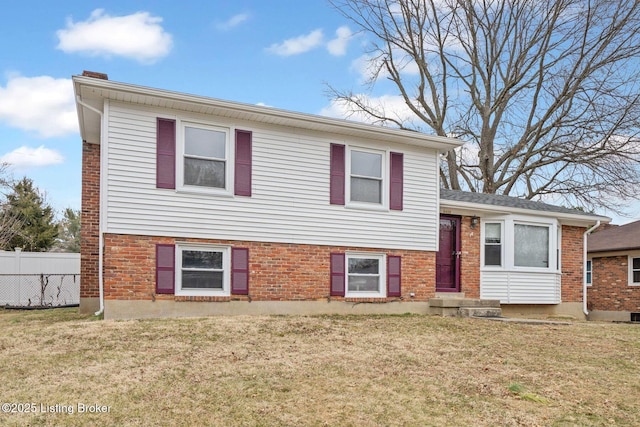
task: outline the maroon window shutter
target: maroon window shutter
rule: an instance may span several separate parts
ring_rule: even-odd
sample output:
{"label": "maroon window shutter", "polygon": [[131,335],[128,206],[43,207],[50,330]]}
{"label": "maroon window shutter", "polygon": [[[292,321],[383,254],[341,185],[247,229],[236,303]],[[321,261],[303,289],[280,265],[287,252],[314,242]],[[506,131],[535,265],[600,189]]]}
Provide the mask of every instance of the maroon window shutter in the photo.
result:
{"label": "maroon window shutter", "polygon": [[401,256],[387,256],[387,297],[397,297],[401,296]]}
{"label": "maroon window shutter", "polygon": [[390,210],[403,210],[403,153],[396,153],[392,152],[390,155]]}
{"label": "maroon window shutter", "polygon": [[157,157],[156,170],[157,168],[156,184],[157,188],[175,189],[176,161],[176,121],[169,119],[157,118]]}
{"label": "maroon window shutter", "polygon": [[331,144],[330,151],[330,204],[345,205],[345,146],[340,144]]}
{"label": "maroon window shutter", "polygon": [[247,295],[249,288],[249,248],[232,248],[231,253],[231,294],[238,295]]}
{"label": "maroon window shutter", "polygon": [[335,296],[345,296],[345,280],[346,276],[345,271],[346,271],[345,260],[345,253],[330,253],[330,295]]}
{"label": "maroon window shutter", "polygon": [[252,131],[235,130],[235,180],[234,178],[235,195],[244,196],[251,196],[252,178]]}
{"label": "maroon window shutter", "polygon": [[175,246],[171,244],[156,244],[156,294],[174,294],[175,288]]}

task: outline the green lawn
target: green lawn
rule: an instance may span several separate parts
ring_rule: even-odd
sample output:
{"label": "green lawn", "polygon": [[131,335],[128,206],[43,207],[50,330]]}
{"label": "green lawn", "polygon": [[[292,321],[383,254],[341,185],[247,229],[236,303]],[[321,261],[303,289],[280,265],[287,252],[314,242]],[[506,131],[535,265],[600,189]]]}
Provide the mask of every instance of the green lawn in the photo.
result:
{"label": "green lawn", "polygon": [[[77,314],[75,309],[20,311],[0,309],[0,401],[19,413],[0,413],[0,425],[71,425],[264,426],[491,425],[519,426],[548,425],[640,425],[640,325],[577,322],[567,326],[510,324],[483,320],[414,316],[250,316],[128,321],[103,321]],[[89,413],[98,408],[109,412]]]}

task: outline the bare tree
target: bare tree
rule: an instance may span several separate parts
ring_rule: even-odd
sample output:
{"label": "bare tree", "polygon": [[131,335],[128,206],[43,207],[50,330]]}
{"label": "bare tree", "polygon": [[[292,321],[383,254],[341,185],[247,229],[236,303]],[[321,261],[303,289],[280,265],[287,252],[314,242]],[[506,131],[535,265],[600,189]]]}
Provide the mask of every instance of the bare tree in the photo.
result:
{"label": "bare tree", "polygon": [[330,0],[333,5],[370,37],[371,46],[368,55],[371,91],[385,76],[399,92],[416,120],[402,120],[373,104],[367,94],[331,89],[336,102],[346,105],[353,112],[363,112],[379,123],[457,137],[465,141],[463,148],[448,152],[441,169],[441,182],[447,188],[538,198],[550,194],[562,195],[568,205],[590,208],[606,207],[620,213],[624,201],[640,193],[639,151],[640,84],[640,2],[624,0]]}

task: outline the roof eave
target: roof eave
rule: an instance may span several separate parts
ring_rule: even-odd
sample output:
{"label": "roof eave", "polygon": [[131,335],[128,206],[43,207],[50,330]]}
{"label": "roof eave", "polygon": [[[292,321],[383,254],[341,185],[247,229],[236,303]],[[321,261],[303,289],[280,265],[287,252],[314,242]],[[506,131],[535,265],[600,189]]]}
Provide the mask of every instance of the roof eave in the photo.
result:
{"label": "roof eave", "polygon": [[323,127],[326,131],[339,134],[345,133],[345,129],[356,132],[363,138],[382,139],[388,139],[395,142],[435,149],[441,152],[445,152],[462,145],[463,141],[451,138],[424,134],[408,130],[388,128],[352,121],[277,109],[275,108],[228,101],[196,95],[146,87],[83,76],[72,76],[77,93],[80,93],[80,87],[84,86],[121,92],[192,104],[197,104],[235,111],[248,117],[254,115],[277,118],[282,121],[286,121],[288,125],[293,127],[311,129],[313,125]]}
{"label": "roof eave", "polygon": [[609,223],[612,218],[596,215],[585,215],[546,211],[528,209],[476,203],[441,199],[440,202],[440,207],[478,212],[494,214],[514,214],[531,215],[552,218],[556,218],[568,222],[573,222],[583,224],[592,224],[598,221],[605,223]]}

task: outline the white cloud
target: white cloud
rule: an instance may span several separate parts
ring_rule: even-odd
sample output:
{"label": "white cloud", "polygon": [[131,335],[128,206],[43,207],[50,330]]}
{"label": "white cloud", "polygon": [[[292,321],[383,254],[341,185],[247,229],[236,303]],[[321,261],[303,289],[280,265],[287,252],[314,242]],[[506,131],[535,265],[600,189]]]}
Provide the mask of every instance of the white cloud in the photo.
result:
{"label": "white cloud", "polygon": [[18,168],[22,168],[36,166],[36,167],[62,163],[65,159],[58,151],[46,148],[43,146],[36,148],[22,146],[0,157],[0,163],[7,163]]}
{"label": "white cloud", "polygon": [[14,76],[9,78],[6,87],[0,87],[0,121],[16,128],[37,133],[41,137],[54,137],[66,135],[78,132],[78,124],[71,80],[67,79],[56,79],[48,76],[30,77]]}
{"label": "white cloud", "polygon": [[221,31],[226,31],[230,30],[244,22],[248,20],[249,15],[245,13],[241,14],[237,14],[233,16],[225,22],[220,22],[216,24],[216,28]]}
{"label": "white cloud", "polygon": [[67,21],[66,28],[57,31],[59,42],[57,48],[67,53],[79,52],[95,56],[109,56],[114,55],[134,59],[143,63],[151,63],[167,55],[170,51],[173,43],[171,34],[167,33],[160,24],[163,18],[151,16],[148,12],[137,12],[131,15],[123,16],[111,16],[105,13],[103,9],[95,9],[87,20],[74,23],[70,17]]}
{"label": "white cloud", "polygon": [[340,26],[336,31],[336,38],[331,40],[327,44],[327,49],[331,55],[337,56],[341,56],[345,55],[346,51],[347,45],[353,34],[350,29],[346,26]]}
{"label": "white cloud", "polygon": [[281,43],[275,43],[268,47],[267,51],[280,56],[291,56],[307,52],[321,45],[324,37],[321,29],[316,29],[308,34],[299,36],[294,38],[288,39]]}
{"label": "white cloud", "polygon": [[[384,116],[395,119],[403,123],[409,124],[415,120],[415,115],[406,104],[402,96],[396,95],[384,95],[377,97],[371,97],[365,94],[354,95],[360,102]],[[319,114],[324,116],[347,119],[372,124],[381,124],[379,120],[361,111],[355,111],[353,106],[341,100],[333,100],[329,105],[321,110]]]}

